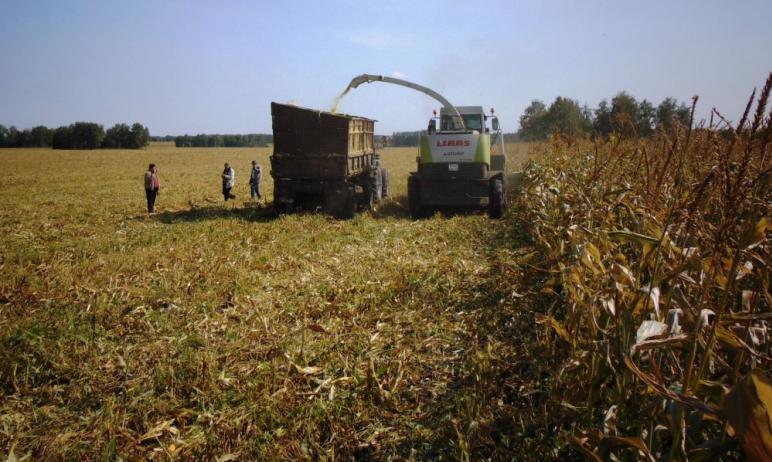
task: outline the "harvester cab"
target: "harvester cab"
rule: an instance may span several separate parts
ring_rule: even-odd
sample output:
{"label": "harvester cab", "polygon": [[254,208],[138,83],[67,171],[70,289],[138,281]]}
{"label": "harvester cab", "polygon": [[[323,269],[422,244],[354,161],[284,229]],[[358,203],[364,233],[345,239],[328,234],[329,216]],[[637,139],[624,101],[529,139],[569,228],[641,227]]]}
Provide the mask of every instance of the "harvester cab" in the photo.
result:
{"label": "harvester cab", "polygon": [[[442,104],[439,117],[431,118],[426,134],[421,136],[416,171],[411,173],[408,179],[408,197],[411,216],[417,218],[429,215],[437,208],[453,207],[470,208],[486,208],[490,216],[496,218],[501,217],[506,207],[506,178],[504,173],[505,159],[504,144],[499,122],[492,109],[490,115],[486,115],[481,106],[455,106],[437,92],[421,85],[387,76],[364,74],[354,78],[337,101],[349,91],[364,83],[381,82],[404,86],[424,93],[434,98]],[[499,146],[497,154],[492,154],[492,146]]]}
{"label": "harvester cab", "polygon": [[465,129],[459,130],[454,124],[454,117],[443,108],[438,118],[436,111],[433,111],[433,116],[429,122],[428,135],[444,134],[475,133],[490,135],[490,169],[495,170],[504,170],[506,154],[504,148],[503,135],[498,118],[492,107],[488,116],[481,106],[457,106],[456,108],[464,124]]}

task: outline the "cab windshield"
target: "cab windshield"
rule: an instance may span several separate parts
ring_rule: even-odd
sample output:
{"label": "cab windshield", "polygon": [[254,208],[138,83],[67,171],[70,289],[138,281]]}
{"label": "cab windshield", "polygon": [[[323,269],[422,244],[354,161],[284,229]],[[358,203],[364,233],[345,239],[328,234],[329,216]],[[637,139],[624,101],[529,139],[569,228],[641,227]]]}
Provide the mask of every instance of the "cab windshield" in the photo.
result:
{"label": "cab windshield", "polygon": [[[481,115],[477,114],[462,114],[461,116],[467,129],[470,130],[483,131],[482,123],[482,119]],[[454,130],[453,117],[446,114],[442,115],[442,119],[441,130]]]}

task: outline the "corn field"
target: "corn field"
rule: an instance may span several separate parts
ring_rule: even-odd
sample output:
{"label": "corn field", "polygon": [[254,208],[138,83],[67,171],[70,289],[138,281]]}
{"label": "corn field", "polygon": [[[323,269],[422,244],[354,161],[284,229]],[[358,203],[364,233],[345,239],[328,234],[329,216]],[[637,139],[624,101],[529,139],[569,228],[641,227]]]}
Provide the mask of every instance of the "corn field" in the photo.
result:
{"label": "corn field", "polygon": [[759,461],[772,459],[770,424],[772,389],[769,379],[770,350],[768,322],[772,316],[770,290],[770,150],[772,113],[767,105],[772,84],[772,74],[758,96],[754,91],[740,120],[734,125],[715,109],[707,123],[660,134],[650,140],[609,139],[606,143],[553,139],[542,160],[525,167],[525,187],[519,199],[522,223],[541,258],[535,322],[544,327],[539,343],[555,355],[556,367],[551,375],[549,413],[554,421],[561,421],[573,448],[592,461],[619,460],[681,461],[750,459]]}

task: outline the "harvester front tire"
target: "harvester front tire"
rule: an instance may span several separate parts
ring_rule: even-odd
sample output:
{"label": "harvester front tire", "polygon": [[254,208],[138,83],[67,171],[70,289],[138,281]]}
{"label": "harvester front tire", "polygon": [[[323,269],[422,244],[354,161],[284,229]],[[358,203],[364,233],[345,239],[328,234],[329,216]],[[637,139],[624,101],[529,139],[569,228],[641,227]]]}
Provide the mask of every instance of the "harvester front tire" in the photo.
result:
{"label": "harvester front tire", "polygon": [[423,207],[420,202],[420,185],[418,179],[414,176],[410,176],[408,180],[408,194],[409,210],[411,218],[416,219],[424,218],[426,214]]}
{"label": "harvester front tire", "polygon": [[488,213],[491,218],[500,218],[502,217],[506,206],[504,189],[502,180],[498,179],[494,179],[491,183],[490,187],[489,200]]}

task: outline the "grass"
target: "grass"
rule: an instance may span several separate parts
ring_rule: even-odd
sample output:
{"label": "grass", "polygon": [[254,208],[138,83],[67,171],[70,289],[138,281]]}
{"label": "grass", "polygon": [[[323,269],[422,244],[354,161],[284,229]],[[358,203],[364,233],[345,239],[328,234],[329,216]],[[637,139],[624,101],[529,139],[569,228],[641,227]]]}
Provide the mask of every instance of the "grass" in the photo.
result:
{"label": "grass", "polygon": [[[0,151],[0,339],[0,452],[39,459],[78,460],[190,459],[341,460],[352,458],[460,459],[509,445],[476,436],[481,428],[493,428],[512,411],[511,392],[501,393],[496,357],[506,346],[484,329],[485,324],[519,310],[510,279],[523,238],[509,221],[492,221],[480,213],[409,220],[405,197],[407,172],[414,167],[415,149],[385,149],[382,162],[391,170],[392,200],[376,211],[345,222],[312,213],[273,218],[268,205],[272,200],[270,176],[263,184],[266,204],[247,203],[246,171],[253,157],[268,168],[269,149],[177,149],[164,143],[139,151],[61,151],[22,149]],[[158,165],[162,186],[156,217],[145,216],[141,176],[150,161]],[[230,161],[237,171],[236,202],[222,203],[219,176],[224,161]],[[510,169],[530,156],[527,144],[510,148]]]}

